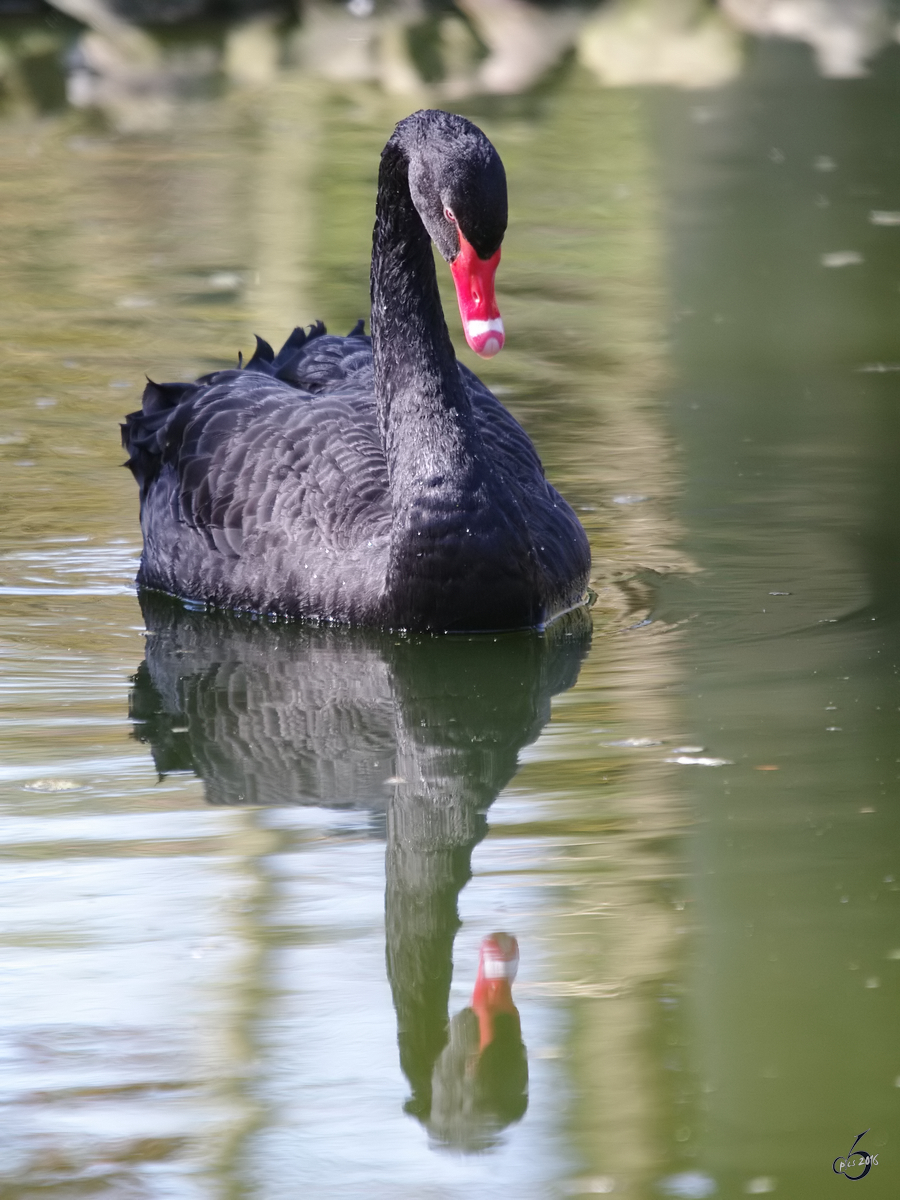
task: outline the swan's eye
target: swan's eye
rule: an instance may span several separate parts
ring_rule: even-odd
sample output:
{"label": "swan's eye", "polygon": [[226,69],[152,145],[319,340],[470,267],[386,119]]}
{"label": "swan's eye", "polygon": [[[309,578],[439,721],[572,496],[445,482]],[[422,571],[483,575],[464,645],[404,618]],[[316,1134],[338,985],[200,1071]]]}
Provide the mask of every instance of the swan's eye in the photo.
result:
{"label": "swan's eye", "polygon": [[449,207],[445,207],[444,214],[447,220],[452,223],[456,223],[456,218],[454,212]]}

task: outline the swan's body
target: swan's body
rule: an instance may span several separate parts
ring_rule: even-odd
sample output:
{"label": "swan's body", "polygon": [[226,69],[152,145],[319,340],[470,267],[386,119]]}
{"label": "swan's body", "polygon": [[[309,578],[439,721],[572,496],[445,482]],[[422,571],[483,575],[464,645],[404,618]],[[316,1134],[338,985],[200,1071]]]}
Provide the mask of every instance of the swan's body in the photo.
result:
{"label": "swan's body", "polygon": [[[505,182],[498,157],[480,131],[459,117],[425,111],[399,124],[382,157],[372,264],[372,341],[357,329],[344,339],[326,335],[323,327],[295,332],[276,357],[264,342],[244,369],[221,371],[190,384],[147,385],[142,412],[129,415],[122,435],[140,489],[144,547],[138,584],[209,604],[305,618],[424,630],[504,629],[538,626],[582,600],[590,563],[586,537],[573,511],[546,480],[538,457],[525,432],[480,381],[455,360],[440,305],[430,238],[452,263],[469,340],[480,353],[493,354],[502,344],[502,325],[493,303],[493,274],[506,221]],[[460,264],[467,255],[472,272],[460,283]],[[463,296],[466,283],[479,295]]]}

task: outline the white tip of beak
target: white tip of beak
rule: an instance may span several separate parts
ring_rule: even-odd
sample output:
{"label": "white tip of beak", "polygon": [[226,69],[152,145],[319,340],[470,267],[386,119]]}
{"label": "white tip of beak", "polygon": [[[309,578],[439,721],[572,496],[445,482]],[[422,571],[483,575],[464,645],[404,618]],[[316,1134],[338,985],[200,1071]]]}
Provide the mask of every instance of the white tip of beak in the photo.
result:
{"label": "white tip of beak", "polygon": [[467,340],[471,348],[481,357],[488,358],[495,356],[503,347],[505,336],[503,322],[500,317],[487,320],[473,319],[465,322],[465,331]]}

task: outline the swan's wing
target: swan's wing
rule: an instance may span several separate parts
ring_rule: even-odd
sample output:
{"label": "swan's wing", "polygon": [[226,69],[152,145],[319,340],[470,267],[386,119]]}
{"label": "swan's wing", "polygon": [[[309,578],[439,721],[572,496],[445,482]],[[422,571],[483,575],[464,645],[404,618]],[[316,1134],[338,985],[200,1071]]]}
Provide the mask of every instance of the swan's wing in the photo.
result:
{"label": "swan's wing", "polygon": [[496,468],[502,475],[509,490],[516,498],[529,529],[534,550],[552,591],[561,596],[572,590],[572,580],[579,581],[578,589],[586,585],[590,566],[590,549],[582,526],[572,508],[546,479],[540,459],[530,439],[515,419],[472,372],[460,365],[483,440]]}
{"label": "swan's wing", "polygon": [[459,368],[471,401],[482,439],[491,457],[493,465],[503,473],[512,488],[533,488],[544,480],[544,470],[539,457],[530,439],[522,427],[479,378],[469,369],[459,363]]}
{"label": "swan's wing", "polygon": [[[340,548],[352,544],[388,515],[386,468],[377,435],[374,402],[366,376],[367,338],[340,339],[317,336],[321,351],[308,356],[268,356],[263,342],[254,358],[244,370],[221,371],[189,385],[148,383],[141,413],[130,414],[123,428],[123,441],[131,456],[128,463],[141,487],[142,507],[174,509],[178,522],[205,533],[208,541],[226,556],[239,556],[248,535],[307,545],[317,540]],[[314,378],[324,390],[329,370],[338,389],[314,393],[279,377],[282,373]],[[333,343],[346,344],[351,366],[342,368]]]}
{"label": "swan's wing", "polygon": [[364,397],[310,396],[286,384],[246,372],[237,383],[214,384],[201,399],[183,430],[175,461],[182,514],[187,523],[200,528],[223,529],[234,552],[241,550],[235,539],[266,530],[269,537],[279,529],[308,544],[318,539],[336,547],[345,546],[359,535],[359,526],[386,495],[387,483],[383,454],[375,432],[374,405]]}

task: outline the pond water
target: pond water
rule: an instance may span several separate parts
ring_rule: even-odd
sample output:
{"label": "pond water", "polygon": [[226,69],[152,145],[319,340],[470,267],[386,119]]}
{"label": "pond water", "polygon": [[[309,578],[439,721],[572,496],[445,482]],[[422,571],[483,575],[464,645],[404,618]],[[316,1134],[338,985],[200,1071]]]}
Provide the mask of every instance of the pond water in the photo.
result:
{"label": "pond water", "polygon": [[[734,84],[707,92],[604,90],[573,64],[533,95],[463,105],[500,148],[511,183],[511,224],[497,288],[509,335],[504,353],[478,370],[531,432],[551,477],[578,509],[592,539],[597,602],[589,617],[539,635],[422,639],[272,625],[137,600],[132,583],[140,547],[135,488],[121,464],[117,422],[137,404],[143,378],[188,379],[318,316],[340,332],[365,313],[375,173],[386,131],[414,105],[362,85],[327,85],[288,70],[266,89],[185,102],[168,132],[114,136],[72,112],[0,122],[3,386],[0,414],[0,866],[5,901],[0,919],[1,1182],[3,1196],[464,1197],[500,1186],[512,1197],[823,1195],[859,1132],[878,1161],[861,1185],[869,1196],[897,1195],[900,1088],[900,492],[896,455],[900,428],[900,48],[884,52],[867,80],[821,80],[801,47],[757,43]],[[475,988],[481,947],[496,930],[517,938],[521,966],[503,1017],[485,1017]]]}

